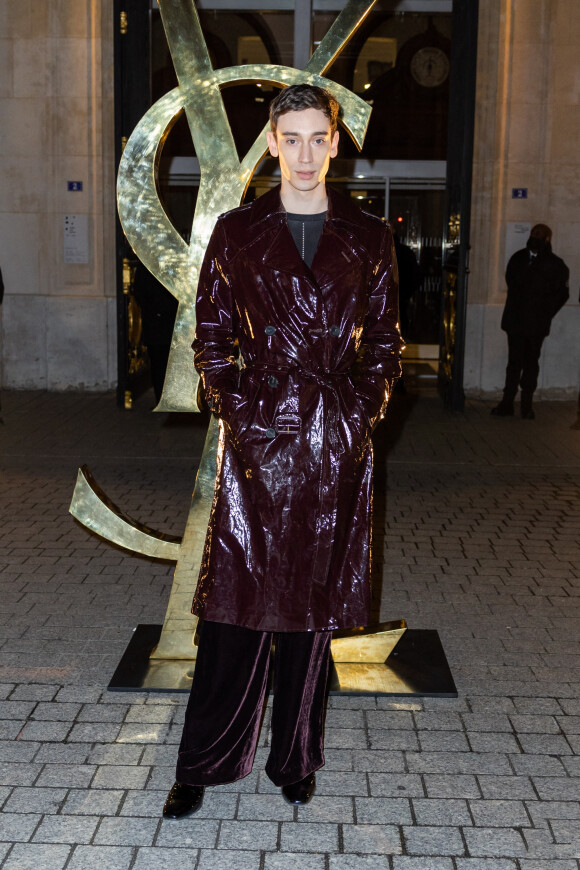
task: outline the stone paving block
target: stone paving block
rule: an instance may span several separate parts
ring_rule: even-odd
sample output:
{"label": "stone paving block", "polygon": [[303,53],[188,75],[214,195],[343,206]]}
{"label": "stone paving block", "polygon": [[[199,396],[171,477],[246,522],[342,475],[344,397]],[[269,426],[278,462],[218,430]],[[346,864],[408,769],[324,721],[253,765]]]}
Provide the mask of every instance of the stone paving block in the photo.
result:
{"label": "stone paving block", "polygon": [[23,701],[27,700],[42,701],[52,701],[61,687],[57,685],[27,684],[20,684],[15,689],[11,695],[9,700],[16,701]]}
{"label": "stone paving block", "polygon": [[484,798],[489,799],[521,800],[526,799],[533,800],[537,798],[537,794],[535,790],[532,782],[528,777],[522,776],[478,776],[478,780],[481,791]]}
{"label": "stone paving block", "polygon": [[62,815],[83,815],[114,816],[117,812],[122,799],[125,793],[120,790],[82,789],[71,789],[62,808]]}
{"label": "stone paving block", "polygon": [[131,723],[122,725],[117,738],[118,742],[132,744],[130,743],[144,744],[161,743],[165,741],[168,733],[168,729],[166,725],[161,725],[153,723],[142,723],[144,724]]}
{"label": "stone paving block", "polygon": [[269,795],[240,795],[237,814],[237,818],[241,820],[280,821],[291,821],[294,816],[294,808],[284,801],[274,801]]}
{"label": "stone paving block", "polygon": [[39,823],[42,817],[40,814],[27,814],[3,812],[0,816],[0,841],[7,842],[28,842]]}
{"label": "stone paving block", "polygon": [[0,764],[0,785],[21,786],[29,786],[33,784],[39,775],[42,768],[39,764],[5,762]]}
{"label": "stone paving block", "polygon": [[393,856],[393,870],[454,870],[452,859],[444,857],[433,857],[421,856],[420,858],[408,856]]}
{"label": "stone paving block", "polygon": [[485,800],[483,801],[470,801],[469,804],[476,826],[481,827],[530,827],[532,823],[523,802],[515,800]]}
{"label": "stone paving block", "polygon": [[9,799],[3,809],[7,812],[40,813],[45,813],[49,814],[58,812],[59,809],[67,793],[66,789],[48,788],[33,788],[19,787],[14,789]]}
{"label": "stone paving block", "polygon": [[469,852],[472,857],[512,857],[524,856],[527,850],[521,833],[517,830],[507,827],[503,828],[498,827],[494,828],[464,828],[464,834]]}
{"label": "stone paving block", "polygon": [[575,859],[536,859],[532,858],[530,859],[523,858],[519,861],[521,870],[578,870],[578,861]]}
{"label": "stone paving block", "polygon": [[72,727],[72,723],[68,722],[50,722],[29,720],[22,730],[19,739],[25,741],[52,741],[59,742],[65,740]]}
{"label": "stone paving block", "polygon": [[39,749],[40,743],[22,743],[18,741],[0,741],[0,762],[24,762],[32,760],[35,756]]}
{"label": "stone paving block", "polygon": [[456,860],[457,870],[516,870],[517,865],[514,860],[507,858],[460,858]]}
{"label": "stone paving block", "polygon": [[[361,709],[352,710],[348,709],[330,707],[327,711],[325,723],[327,728],[350,728],[355,729],[360,728],[364,728],[366,724],[365,719],[365,712]],[[377,713],[367,713],[367,716],[373,716]]]}
{"label": "stone paving block", "polygon": [[414,718],[417,728],[421,730],[434,731],[442,731],[463,730],[462,720],[459,714],[454,712],[430,712],[415,713]]}
{"label": "stone paving block", "polygon": [[[425,751],[458,752],[470,751],[470,747],[466,736],[463,732],[455,731],[423,731],[419,732],[419,738],[420,750]],[[514,743],[512,751],[516,750],[518,746]],[[495,747],[503,751],[503,747]],[[477,751],[475,747],[472,748]]]}
{"label": "stone paving block", "polygon": [[77,702],[83,704],[92,704],[97,702],[103,693],[102,686],[83,686],[71,685],[60,688],[55,699],[58,702]]}
{"label": "stone paving block", "polygon": [[580,800],[580,778],[550,777],[543,778],[537,777],[532,780],[541,800],[566,801],[576,801]]}
{"label": "stone paving block", "polygon": [[13,719],[19,720],[28,718],[33,710],[37,705],[37,701],[2,701],[0,704],[0,720]]}
{"label": "stone paving block", "polygon": [[515,735],[503,732],[499,733],[489,732],[469,732],[469,740],[470,748],[475,752],[488,752],[517,753],[521,751]]}
{"label": "stone paving block", "polygon": [[345,853],[352,852],[359,854],[402,854],[402,849],[400,833],[398,827],[385,825],[343,825],[343,841]]}
{"label": "stone paving block", "polygon": [[516,732],[521,733],[532,733],[557,734],[560,729],[555,717],[547,715],[540,715],[512,714],[509,718]]}
{"label": "stone paving block", "polygon": [[[173,704],[168,704],[164,705],[160,704],[153,705],[145,704],[146,705],[131,706],[128,710],[125,717],[125,723],[168,724],[174,716],[176,708]],[[183,708],[182,713],[186,712]]]}
{"label": "stone paving block", "polygon": [[[201,850],[199,862],[195,870],[235,870],[259,870],[260,866],[261,857],[259,852],[243,851],[226,851],[218,852]],[[159,866],[159,870],[166,870],[166,867]],[[143,870],[149,870],[149,868],[143,868]],[[150,869],[157,870],[157,867]]]}
{"label": "stone paving block", "polygon": [[76,743],[72,744],[47,743],[39,748],[34,758],[35,762],[46,764],[82,764],[87,760],[91,748],[91,744]]}
{"label": "stone paving block", "polygon": [[72,849],[69,845],[65,845],[16,843],[10,854],[3,865],[3,870],[51,870],[62,870]]}
{"label": "stone paving block", "polygon": [[92,846],[78,845],[75,849],[67,866],[67,870],[128,870],[133,860],[134,849],[129,847],[115,846]]}
{"label": "stone paving block", "polygon": [[[328,771],[324,768],[317,772],[316,783],[316,794],[320,797],[324,795],[330,796],[339,795],[368,795],[367,776],[363,773],[357,773]],[[279,790],[274,786],[274,790],[279,793]]]}
{"label": "stone paving block", "polygon": [[[363,771],[382,772],[384,771],[402,773],[405,769],[405,761],[403,752],[375,750],[354,750],[353,755],[353,761],[356,771]],[[327,764],[328,762],[328,753],[327,755]]]}
{"label": "stone paving block", "polygon": [[382,798],[374,797],[370,798],[356,797],[355,803],[357,822],[361,824],[379,824],[412,825],[413,821],[410,802],[407,798]]}
{"label": "stone paving block", "polygon": [[[150,768],[143,765],[139,765],[139,769],[150,770],[150,774],[146,784],[147,789],[169,791],[175,780],[175,760],[171,766],[157,766]],[[139,788],[137,784],[126,787],[133,788]],[[233,790],[229,783],[226,787],[227,790]],[[212,787],[212,792],[214,788],[224,788],[221,786],[217,787]],[[255,791],[255,783],[254,786],[250,791]]]}
{"label": "stone paving block", "polygon": [[465,848],[459,827],[434,826],[412,827],[405,826],[402,830],[404,839],[405,851],[412,855],[422,855],[461,856],[465,854]]}
{"label": "stone paving block", "polygon": [[525,753],[547,755],[568,755],[572,754],[573,750],[571,743],[562,735],[547,734],[549,735],[528,733],[519,735],[519,740],[522,748]]}
{"label": "stone paving block", "polygon": [[128,744],[122,744],[100,744],[94,745],[88,755],[87,760],[91,763],[102,765],[138,765],[143,761],[144,747],[140,745]]}
{"label": "stone paving block", "polygon": [[72,722],[75,718],[81,708],[80,703],[68,703],[67,702],[40,702],[36,704],[33,714],[33,719],[38,720],[55,721]]}
{"label": "stone paving block", "polygon": [[[325,748],[325,763],[324,768],[328,771],[353,771],[353,750],[341,748],[334,748],[327,751]],[[265,767],[267,755],[262,756],[257,754],[255,763]]]}
{"label": "stone paving block", "polygon": [[[168,868],[177,868],[185,870],[194,870],[198,865],[199,850],[194,848],[171,848],[149,847],[142,847],[138,849],[136,860],[131,870],[168,870]],[[232,864],[232,870],[236,866]]]}
{"label": "stone paving block", "polygon": [[518,756],[510,755],[510,760],[517,775],[531,776],[533,778],[546,777],[551,778],[561,776],[566,772],[562,761],[555,757],[547,755],[542,755],[522,754]]}
{"label": "stone paving block", "polygon": [[366,718],[369,728],[378,729],[382,729],[398,731],[403,730],[414,730],[415,726],[412,713],[404,711],[379,710],[377,711],[370,711],[366,713]]}
{"label": "stone paving block", "polygon": [[369,775],[370,792],[372,796],[395,797],[424,797],[424,790],[421,778],[415,774],[394,774],[392,775],[379,773],[375,774],[370,773]]}
{"label": "stone paving block", "polygon": [[33,837],[33,842],[83,844],[89,843],[99,822],[99,816],[67,816],[45,816]]}
{"label": "stone paving block", "polygon": [[177,748],[173,745],[166,746],[154,745],[142,747],[138,746],[132,746],[125,744],[124,748],[128,752],[142,753],[140,757],[140,763],[147,765],[175,766],[177,758]]}
{"label": "stone paving block", "polygon": [[279,827],[277,822],[271,821],[233,821],[227,820],[222,823],[217,847],[221,849],[237,850],[250,849],[272,850],[277,848],[278,834]]}
{"label": "stone paving block", "polygon": [[104,743],[108,742],[113,743],[120,735],[121,726],[117,724],[105,723],[78,723],[73,725],[68,738],[68,742],[78,742],[85,743],[100,742]]}
{"label": "stone paving block", "polygon": [[111,817],[106,817],[102,819],[94,838],[94,843],[98,845],[129,846],[151,846],[160,823],[158,819],[139,818],[133,817],[129,818]]}
{"label": "stone paving block", "polygon": [[[405,730],[369,729],[368,736],[371,749],[398,750],[410,750],[414,751],[419,749],[419,743],[417,734],[411,730]],[[366,736],[364,741],[361,739],[356,746],[367,746]]]}
{"label": "stone paving block", "polygon": [[144,787],[149,775],[150,768],[145,766],[102,765],[97,768],[92,785],[93,788],[107,788],[136,789]]}
{"label": "stone paving block", "polygon": [[297,808],[297,822],[312,822],[345,823],[350,824],[354,823],[354,797],[345,797],[333,796],[331,800],[320,800],[316,799],[306,805]]}
{"label": "stone paving block", "polygon": [[[87,704],[83,705],[77,718],[78,723],[79,722],[120,723],[124,721],[127,711],[130,709],[128,705],[119,704],[111,705],[104,703],[96,704]],[[136,709],[143,709],[142,704]]]}
{"label": "stone paving block", "polygon": [[43,769],[35,784],[40,787],[62,787],[67,788],[84,787],[88,786],[95,773],[96,768],[92,765],[58,764],[46,764]]}
{"label": "stone paving block", "polygon": [[[219,826],[219,822],[215,820],[198,819],[194,816],[186,819],[177,821],[165,820],[161,822],[155,845],[163,847],[174,847],[192,849],[212,849],[216,847]],[[152,825],[155,820],[151,820]]]}
{"label": "stone paving block", "polygon": [[363,749],[367,748],[367,737],[364,729],[332,728],[325,731],[325,747],[331,748],[358,748]]}
{"label": "stone paving block", "polygon": [[[487,774],[500,775],[511,774],[512,770],[507,756],[494,753],[458,752],[426,752],[416,753],[408,752],[407,757],[408,768],[413,773],[471,774]],[[514,755],[509,758],[516,758]]]}
{"label": "stone paving block", "polygon": [[458,799],[423,799],[413,798],[412,803],[415,816],[416,824],[428,826],[438,825],[443,826],[461,826],[474,824],[467,801]]}
{"label": "stone paving block", "polygon": [[[301,870],[325,870],[326,863],[324,855],[318,855],[314,854],[310,855],[303,853],[274,853],[270,852],[265,854],[264,870],[296,870],[297,867]],[[232,863],[231,868],[237,866],[237,864]],[[230,870],[229,866],[226,870]]]}
{"label": "stone paving block", "polygon": [[556,715],[561,714],[562,710],[561,706],[556,698],[549,697],[541,698],[532,698],[522,697],[513,699],[513,703],[517,712],[525,714],[543,714]]}
{"label": "stone paving block", "polygon": [[467,731],[480,732],[488,731],[497,732],[512,732],[512,725],[508,716],[500,713],[462,713],[461,716]]}
{"label": "stone paving block", "polygon": [[387,856],[380,856],[376,855],[370,856],[346,855],[331,855],[329,857],[329,870],[388,870],[389,866],[389,860]]}
{"label": "stone paving block", "polygon": [[281,824],[280,851],[297,852],[338,852],[338,826],[330,824],[318,824],[285,822]]}

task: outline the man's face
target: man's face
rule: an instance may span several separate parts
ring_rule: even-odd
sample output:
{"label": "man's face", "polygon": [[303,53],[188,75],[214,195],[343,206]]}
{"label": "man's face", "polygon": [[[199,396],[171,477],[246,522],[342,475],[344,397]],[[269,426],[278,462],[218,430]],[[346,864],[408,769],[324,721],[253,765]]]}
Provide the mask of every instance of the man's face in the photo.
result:
{"label": "man's face", "polygon": [[270,153],[274,157],[278,157],[283,181],[298,191],[305,192],[315,189],[324,179],[329,167],[330,158],[336,156],[339,136],[338,131],[331,135],[329,118],[320,110],[313,107],[298,111],[293,111],[283,114],[278,120],[276,134],[268,131],[267,136]]}

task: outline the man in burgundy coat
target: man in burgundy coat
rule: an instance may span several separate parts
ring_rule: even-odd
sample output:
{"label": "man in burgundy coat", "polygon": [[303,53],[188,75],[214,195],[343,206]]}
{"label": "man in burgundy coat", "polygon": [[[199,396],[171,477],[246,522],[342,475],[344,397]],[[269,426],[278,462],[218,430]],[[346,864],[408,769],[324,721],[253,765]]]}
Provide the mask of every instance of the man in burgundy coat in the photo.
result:
{"label": "man in burgundy coat", "polygon": [[400,366],[397,271],[390,226],[363,212],[350,200],[325,187],[325,176],[338,144],[338,104],[325,90],[301,84],[281,91],[270,108],[269,152],[280,161],[282,186],[218,219],[206,252],[198,286],[195,364],[202,377],[207,402],[220,421],[216,486],[193,612],[203,619],[194,677],[178,759],[176,781],[165,804],[163,816],[176,819],[200,808],[205,786],[235,781],[251,771],[264,702],[271,649],[275,645],[274,698],[271,747],[265,771],[291,804],[306,804],[315,788],[315,771],[323,765],[323,725],[331,632],[369,623],[372,483],[372,430],[383,414]]}

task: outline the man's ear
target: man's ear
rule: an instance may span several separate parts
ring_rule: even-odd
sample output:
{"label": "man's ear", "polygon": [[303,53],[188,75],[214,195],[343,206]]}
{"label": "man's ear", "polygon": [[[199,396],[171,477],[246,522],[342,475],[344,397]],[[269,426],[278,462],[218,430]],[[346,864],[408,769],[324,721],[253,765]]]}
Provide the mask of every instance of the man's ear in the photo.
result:
{"label": "man's ear", "polygon": [[272,157],[277,158],[279,155],[276,136],[272,131],[268,130],[266,133],[267,141],[269,150]]}
{"label": "man's ear", "polygon": [[339,132],[337,129],[332,139],[331,145],[330,156],[331,158],[336,157],[338,148],[339,136]]}

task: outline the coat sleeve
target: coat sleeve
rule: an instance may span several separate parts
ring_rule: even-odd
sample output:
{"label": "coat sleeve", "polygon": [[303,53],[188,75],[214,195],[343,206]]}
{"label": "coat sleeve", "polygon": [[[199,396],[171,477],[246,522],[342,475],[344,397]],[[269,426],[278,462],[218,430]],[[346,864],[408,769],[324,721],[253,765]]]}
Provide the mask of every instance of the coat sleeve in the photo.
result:
{"label": "coat sleeve", "polygon": [[358,363],[357,391],[373,427],[384,415],[388,400],[395,382],[401,374],[400,356],[404,345],[400,331],[398,289],[398,270],[391,229],[385,224],[381,245],[379,258],[373,269],[369,293],[369,305],[364,327],[361,348]]}
{"label": "coat sleeve", "polygon": [[235,310],[230,280],[226,265],[226,237],[222,220],[218,219],[207,247],[199,277],[196,304],[196,332],[193,344],[195,366],[201,377],[208,406],[219,416],[224,415],[228,401],[236,395],[239,379],[239,368],[236,361],[235,334],[236,325]]}

